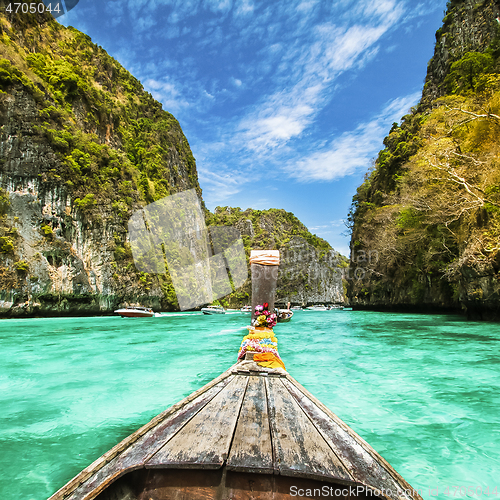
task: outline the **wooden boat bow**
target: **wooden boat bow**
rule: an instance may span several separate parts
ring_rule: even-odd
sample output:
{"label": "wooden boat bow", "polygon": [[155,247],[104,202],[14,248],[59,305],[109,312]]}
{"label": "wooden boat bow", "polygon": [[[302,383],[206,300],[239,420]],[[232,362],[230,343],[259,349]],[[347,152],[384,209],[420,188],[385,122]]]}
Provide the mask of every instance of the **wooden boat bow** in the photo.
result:
{"label": "wooden boat bow", "polygon": [[[399,474],[359,436],[288,374],[281,370],[264,369],[249,360],[235,365],[205,386],[159,415],[100,458],[52,496],[50,500],[132,499],[207,498],[251,498],[246,494],[258,483],[264,483],[268,489],[255,498],[290,498],[290,487],[311,483],[316,488],[324,486],[344,491],[357,491],[360,499],[377,493],[382,497],[405,500],[420,498]],[[183,492],[188,496],[176,497],[175,491]],[[200,497],[200,489],[206,492]]]}
{"label": "wooden boat bow", "polygon": [[[334,497],[367,499],[376,496],[393,500],[422,500],[406,481],[366,442],[304,388],[282,368],[269,368],[254,361],[254,352],[249,351],[241,354],[240,361],[206,385],[159,415],[106,453],[54,494],[48,500],[209,500],[283,500],[298,496],[302,498]],[[275,254],[251,263],[251,268],[260,280],[253,283],[253,312],[257,303],[268,302],[272,311],[276,285],[277,269],[266,270],[265,265],[277,267]]]}

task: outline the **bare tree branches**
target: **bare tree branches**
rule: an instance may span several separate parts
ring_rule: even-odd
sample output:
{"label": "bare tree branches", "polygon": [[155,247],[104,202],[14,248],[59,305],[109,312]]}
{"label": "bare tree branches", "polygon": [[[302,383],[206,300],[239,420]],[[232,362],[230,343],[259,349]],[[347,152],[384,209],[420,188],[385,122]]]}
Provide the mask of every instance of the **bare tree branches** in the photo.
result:
{"label": "bare tree branches", "polygon": [[466,114],[470,115],[477,119],[478,118],[493,118],[500,121],[500,116],[497,115],[490,112],[489,112],[485,114],[479,114],[468,111],[461,108],[452,108],[447,105],[445,106],[450,110],[455,111],[459,111]]}
{"label": "bare tree branches", "polygon": [[429,165],[444,172],[448,175],[450,180],[460,185],[473,197],[480,202],[482,206],[487,203],[500,208],[500,206],[494,202],[478,195],[474,190],[484,194],[484,191],[480,188],[470,183],[464,178],[459,176],[450,166],[441,164],[435,164],[428,160]]}

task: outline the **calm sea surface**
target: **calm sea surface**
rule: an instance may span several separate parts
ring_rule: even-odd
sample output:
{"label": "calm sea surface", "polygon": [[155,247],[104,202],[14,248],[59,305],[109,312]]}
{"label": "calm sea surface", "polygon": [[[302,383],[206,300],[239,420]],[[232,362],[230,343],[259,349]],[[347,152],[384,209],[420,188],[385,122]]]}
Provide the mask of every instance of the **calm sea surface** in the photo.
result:
{"label": "calm sea surface", "polygon": [[[280,353],[290,374],[369,442],[427,500],[437,493],[441,499],[465,497],[499,498],[500,492],[500,324],[468,323],[457,317],[434,315],[412,315],[343,311],[298,311],[290,323],[276,326]],[[160,412],[219,375],[234,363],[249,316],[238,313],[207,317],[199,313],[172,313],[163,318],[123,319],[116,317],[0,320],[0,499],[44,500],[95,459]]]}

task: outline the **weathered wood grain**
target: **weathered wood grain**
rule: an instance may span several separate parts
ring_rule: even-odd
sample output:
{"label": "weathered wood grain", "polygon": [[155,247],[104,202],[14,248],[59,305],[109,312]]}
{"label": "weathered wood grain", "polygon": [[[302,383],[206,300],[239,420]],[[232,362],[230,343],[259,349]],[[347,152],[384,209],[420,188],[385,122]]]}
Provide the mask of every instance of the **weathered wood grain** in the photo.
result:
{"label": "weathered wood grain", "polygon": [[[333,433],[332,438],[330,442],[336,442],[336,446],[341,447],[340,443],[336,438],[340,435],[338,429],[344,431],[343,436],[350,436],[351,441],[345,441],[346,448],[344,452],[339,452],[338,456],[342,458],[344,453],[349,457],[362,456],[361,460],[357,465],[357,470],[361,471],[368,468],[364,464],[377,464],[372,467],[382,471],[379,477],[375,471],[372,472],[374,478],[380,478],[377,480],[387,480],[389,484],[397,484],[399,489],[399,494],[394,494],[393,498],[422,500],[422,498],[403,477],[399,475],[389,463],[381,456],[360,436],[328,408],[316,398],[291,376],[287,373],[286,380],[282,379],[284,384],[288,383],[287,387],[294,398],[300,397],[299,392],[311,402],[311,406],[304,404],[304,411],[306,406],[311,409],[314,409],[315,416],[310,415],[318,429],[326,435],[329,431],[328,418],[334,426],[330,429]],[[295,387],[296,391],[291,388]]]}
{"label": "weathered wood grain", "polygon": [[80,485],[87,480],[101,468],[136,441],[147,432],[188,403],[194,400],[201,394],[228,377],[231,376],[232,372],[236,365],[234,365],[198,390],[194,392],[182,400],[156,416],[152,420],[119,443],[96,460],[52,495],[48,500],[61,500],[65,498]]}
{"label": "weathered wood grain", "polygon": [[150,459],[146,463],[146,467],[176,467],[217,468],[222,466],[227,457],[248,381],[248,377],[236,375],[231,382],[194,417],[187,423],[182,432],[177,434]]}
{"label": "weathered wood grain", "polygon": [[402,487],[392,478],[391,474],[350,435],[319,408],[292,384],[288,380],[283,381],[285,386],[311,420],[331,448],[340,459],[355,481],[368,486],[372,489],[395,492],[393,498],[399,498],[403,500],[409,499],[402,491]]}
{"label": "weathered wood grain", "polygon": [[247,388],[227,462],[227,469],[248,472],[273,473],[273,458],[265,385],[263,376],[250,376]]}
{"label": "weathered wood grain", "polygon": [[202,393],[194,400],[188,403],[174,414],[168,417],[146,433],[128,448],[96,472],[77,488],[67,500],[82,500],[92,498],[123,474],[143,467],[145,462],[170,439],[185,426],[190,419],[200,411],[222,390],[229,384],[233,376],[224,379],[214,386]]}
{"label": "weathered wood grain", "polygon": [[352,482],[352,477],[295,400],[284,386],[281,378],[267,378],[266,382],[272,438],[275,454],[275,463],[281,475],[295,475],[316,478],[320,476],[331,478],[346,483]]}
{"label": "weathered wood grain", "polygon": [[[372,495],[367,495],[362,492],[353,494],[351,489],[347,486],[325,481],[274,474],[259,474],[230,471],[225,468],[200,470],[186,469],[141,469],[121,478],[96,499],[99,500],[210,500],[290,500],[295,497],[305,500],[317,500],[321,498],[329,498],[339,500],[378,500]],[[293,494],[294,488],[297,494]]]}

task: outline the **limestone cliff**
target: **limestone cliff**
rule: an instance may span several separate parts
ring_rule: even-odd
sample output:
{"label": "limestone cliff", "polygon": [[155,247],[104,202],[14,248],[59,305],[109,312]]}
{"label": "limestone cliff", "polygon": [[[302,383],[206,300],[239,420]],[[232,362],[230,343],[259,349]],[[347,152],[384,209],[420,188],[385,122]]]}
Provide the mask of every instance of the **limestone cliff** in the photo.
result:
{"label": "limestone cliff", "polygon": [[443,20],[443,26],[436,31],[436,42],[434,55],[429,62],[422,98],[422,104],[431,105],[434,100],[447,94],[447,90],[444,81],[450,70],[452,63],[458,60],[468,52],[484,52],[498,33],[500,13],[500,3],[493,0],[484,0],[478,2],[474,0],[453,0],[448,2],[448,9]]}
{"label": "limestone cliff", "polygon": [[177,121],[154,100],[134,77],[86,36],[73,28],[65,28],[49,18],[42,20],[28,14],[6,17],[0,13],[0,313],[11,315],[38,314],[92,314],[109,311],[123,303],[135,303],[162,309],[175,307],[175,296],[168,276],[151,276],[135,271],[127,238],[127,221],[134,210],[161,197],[194,187],[201,198],[194,158]]}
{"label": "limestone cliff", "polygon": [[[217,207],[214,213],[208,216],[207,222],[212,225],[227,225],[236,227],[242,235],[244,246],[248,256],[251,249],[279,249],[281,258],[278,274],[276,304],[282,306],[289,302],[293,305],[305,306],[319,303],[330,304],[344,304],[345,299],[343,279],[347,265],[347,259],[334,250],[326,241],[310,233],[304,225],[292,214],[281,209],[257,210],[226,207]],[[236,307],[249,303],[251,292],[251,283],[249,279],[242,289],[228,296],[224,301],[227,306]]]}
{"label": "limestone cliff", "polygon": [[[134,77],[82,32],[59,25],[48,14],[40,18],[29,14],[7,15],[0,14],[0,316],[108,314],[121,305],[133,304],[151,307],[157,310],[172,310],[178,307],[176,295],[169,275],[148,274],[137,270],[133,262],[127,224],[131,215],[143,206],[172,194],[194,188],[201,200],[195,161],[178,122],[155,101]],[[251,247],[282,248],[283,257],[278,286],[279,299],[297,304],[322,303],[342,303],[344,294],[341,276],[346,261],[324,241],[312,235],[294,216],[283,211],[248,211],[227,221],[222,213],[211,214],[206,210],[207,224],[234,225],[243,233],[247,254]],[[247,303],[250,285],[248,281],[245,287],[224,299],[232,306]]]}
{"label": "limestone cliff", "polygon": [[470,318],[500,318],[500,166],[498,159],[500,152],[500,57],[499,4],[494,1],[450,0],[442,29],[437,31],[435,54],[429,64],[422,100],[399,124],[395,123],[384,141],[385,148],[379,153],[374,169],[368,174],[354,197],[349,219],[352,228],[349,296],[353,307],[387,310],[442,311],[466,312]]}

